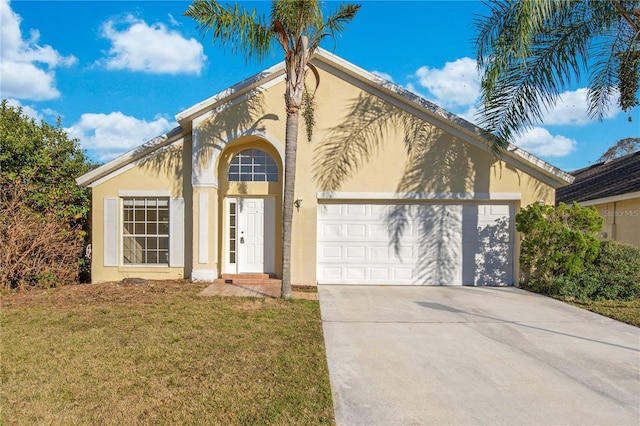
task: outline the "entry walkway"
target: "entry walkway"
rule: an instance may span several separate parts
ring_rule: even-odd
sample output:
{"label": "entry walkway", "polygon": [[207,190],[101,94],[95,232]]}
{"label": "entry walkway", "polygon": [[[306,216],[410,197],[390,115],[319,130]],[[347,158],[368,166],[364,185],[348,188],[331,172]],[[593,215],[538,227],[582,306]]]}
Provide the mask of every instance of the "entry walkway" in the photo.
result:
{"label": "entry walkway", "polygon": [[[213,283],[198,294],[201,296],[225,296],[248,297],[262,297],[279,298],[281,295],[281,288],[280,284],[273,283],[257,284]],[[310,291],[292,291],[292,299],[318,300],[318,293]]]}

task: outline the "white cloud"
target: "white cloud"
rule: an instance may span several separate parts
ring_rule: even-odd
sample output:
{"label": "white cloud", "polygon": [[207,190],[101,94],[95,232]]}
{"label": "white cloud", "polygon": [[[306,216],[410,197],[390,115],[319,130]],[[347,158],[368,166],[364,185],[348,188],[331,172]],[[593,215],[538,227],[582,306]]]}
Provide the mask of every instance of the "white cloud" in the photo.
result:
{"label": "white cloud", "polygon": [[117,112],[106,114],[86,113],[81,116],[80,120],[69,128],[65,129],[70,136],[79,139],[83,148],[87,150],[88,154],[93,158],[101,162],[108,161],[143,144],[149,140],[166,132],[172,128],[172,124],[163,117],[157,117],[152,121],[143,120]]}
{"label": "white cloud", "polygon": [[[420,94],[420,88],[427,93],[423,97],[439,105],[456,113],[471,122],[475,122],[477,118],[473,116],[480,96],[480,75],[477,70],[476,62],[472,58],[465,57],[451,62],[446,62],[443,68],[420,67],[410,78],[417,82],[419,87],[412,83],[407,84],[407,88],[415,93]],[[541,124],[548,125],[564,125],[581,126],[594,122],[588,115],[588,92],[586,88],[580,88],[576,90],[561,93],[555,106],[549,111],[545,113]],[[621,111],[615,104],[616,94],[611,97],[611,103],[608,111],[604,118],[609,119],[615,118]]]}
{"label": "white cloud", "polygon": [[46,114],[44,115],[52,116],[57,118],[62,116],[63,115],[57,112],[57,111],[50,108],[44,108],[43,110],[42,108],[42,113]]}
{"label": "white cloud", "polygon": [[194,74],[199,75],[207,58],[203,51],[203,46],[194,38],[186,39],[176,31],[170,30],[162,23],[149,24],[128,14],[120,21],[109,20],[102,25],[102,36],[110,40],[111,47],[108,53],[108,57],[101,61],[108,69],[117,70],[126,70],[159,74]]}
{"label": "white cloud", "polygon": [[425,87],[434,98],[436,103],[446,108],[455,107],[464,107],[474,105],[479,96],[480,86],[480,78],[476,66],[476,61],[467,57],[450,62],[446,62],[444,67],[440,69],[423,66],[418,69],[411,77],[417,79],[420,86]]}
{"label": "white cloud", "polygon": [[[593,119],[590,119],[587,113],[588,109],[588,90],[585,88],[581,88],[574,91],[566,91],[561,94],[557,103],[550,111],[546,113],[543,119],[543,124],[548,125],[584,125],[593,122]],[[613,101],[604,119],[614,118],[621,110],[615,105],[616,94],[611,99]]]}
{"label": "white cloud", "polygon": [[172,26],[176,27],[180,26],[180,23],[175,19],[173,15],[169,13],[168,15],[169,21]]}
{"label": "white cloud", "polygon": [[383,72],[375,70],[373,71],[371,71],[371,73],[387,81],[392,82],[394,81],[392,76],[390,74]]}
{"label": "white cloud", "polygon": [[76,63],[77,59],[73,55],[64,56],[50,46],[46,45],[42,46],[38,44],[40,35],[37,30],[31,30],[29,39],[23,39],[20,27],[22,19],[11,8],[8,0],[0,0],[0,38],[1,42],[0,57],[0,97],[35,100],[55,99],[61,95],[55,85],[55,68],[61,66],[70,66]]}
{"label": "white cloud", "polygon": [[535,127],[516,139],[515,144],[521,148],[537,156],[550,157],[563,157],[569,155],[575,150],[577,143],[575,140],[559,135],[553,135],[546,129],[539,127]]}

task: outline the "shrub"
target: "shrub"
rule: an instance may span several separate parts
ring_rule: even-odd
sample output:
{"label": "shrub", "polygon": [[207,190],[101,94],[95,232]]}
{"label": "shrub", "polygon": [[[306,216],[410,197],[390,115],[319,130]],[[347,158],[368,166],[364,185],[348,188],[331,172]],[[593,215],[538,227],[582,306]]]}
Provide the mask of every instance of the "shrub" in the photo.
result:
{"label": "shrub", "polygon": [[612,241],[603,241],[600,246],[600,252],[593,264],[587,266],[583,272],[573,276],[562,275],[554,277],[548,285],[544,285],[538,282],[531,283],[527,288],[534,291],[554,296],[584,300],[629,300],[640,298],[640,248]]}
{"label": "shrub", "polygon": [[587,297],[582,297],[582,299],[588,298],[593,300],[606,299],[628,300],[640,297],[640,248],[613,241],[606,241],[601,243],[600,254],[586,275],[593,275],[597,280],[597,286],[591,294]]}
{"label": "shrub", "polygon": [[0,194],[3,201],[0,205],[0,273],[0,290],[25,290],[36,287],[41,288],[48,288],[77,282],[79,269],[78,260],[82,252],[82,240],[78,236],[77,230],[63,217],[62,218],[52,209],[48,209],[43,212],[37,212],[30,208],[25,192],[20,183],[15,182],[1,187]]}
{"label": "shrub", "polygon": [[571,277],[579,274],[597,258],[599,247],[599,240],[593,235],[601,230],[603,221],[594,207],[582,207],[574,202],[570,207],[561,202],[558,207],[537,204],[533,204],[522,210],[516,217],[517,230],[523,233],[520,261],[524,277],[524,285],[545,293],[551,292],[555,277]]}
{"label": "shrub", "polygon": [[22,289],[34,286],[47,287],[76,281],[78,273],[78,248],[87,236],[90,193],[76,184],[75,178],[91,169],[92,165],[84,155],[78,140],[70,138],[61,127],[59,119],[55,127],[44,122],[38,123],[24,114],[20,108],[9,106],[7,100],[1,100],[0,108],[0,289],[15,288]]}

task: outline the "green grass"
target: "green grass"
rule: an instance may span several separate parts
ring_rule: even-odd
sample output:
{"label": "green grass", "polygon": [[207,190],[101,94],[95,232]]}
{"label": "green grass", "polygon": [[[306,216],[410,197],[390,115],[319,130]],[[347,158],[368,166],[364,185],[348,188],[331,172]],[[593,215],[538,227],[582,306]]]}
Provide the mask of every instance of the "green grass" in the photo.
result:
{"label": "green grass", "polygon": [[203,286],[181,282],[123,287],[115,284],[75,286],[25,295],[1,295],[0,424],[10,424],[314,424],[333,423],[333,412],[318,301],[201,297],[196,294]]}
{"label": "green grass", "polygon": [[581,308],[586,309],[604,316],[638,327],[640,327],[640,299],[629,301],[610,300],[590,301],[583,301],[572,299],[561,299],[565,302]]}

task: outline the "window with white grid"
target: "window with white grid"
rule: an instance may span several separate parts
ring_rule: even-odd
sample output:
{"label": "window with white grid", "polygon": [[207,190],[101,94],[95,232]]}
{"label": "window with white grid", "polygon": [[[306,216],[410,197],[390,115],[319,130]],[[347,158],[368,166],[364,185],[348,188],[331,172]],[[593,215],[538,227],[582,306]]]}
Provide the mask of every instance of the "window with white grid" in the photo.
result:
{"label": "window with white grid", "polygon": [[164,197],[142,197],[140,198],[123,198],[123,264],[128,265],[169,265],[169,199]]}
{"label": "window with white grid", "polygon": [[228,176],[228,181],[251,182],[278,182],[278,168],[273,158],[267,152],[257,149],[247,149],[236,154],[233,158],[229,167]]}

